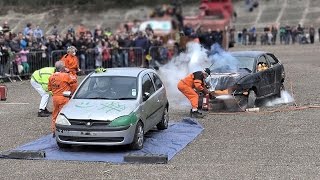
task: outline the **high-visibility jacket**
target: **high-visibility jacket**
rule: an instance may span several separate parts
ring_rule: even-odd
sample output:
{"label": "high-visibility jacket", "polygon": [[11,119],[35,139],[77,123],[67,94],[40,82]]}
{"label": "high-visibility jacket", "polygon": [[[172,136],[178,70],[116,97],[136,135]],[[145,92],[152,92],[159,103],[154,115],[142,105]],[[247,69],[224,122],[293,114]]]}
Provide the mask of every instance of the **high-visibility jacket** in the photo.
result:
{"label": "high-visibility jacket", "polygon": [[73,94],[74,90],[72,88],[72,84],[76,83],[76,80],[72,78],[70,74],[63,72],[56,72],[51,76],[50,76],[48,85],[48,89],[51,91],[52,91],[53,96],[63,96],[63,92],[66,91],[71,91]]}
{"label": "high-visibility jacket", "polygon": [[55,71],[55,67],[46,67],[42,68],[38,70],[34,71],[34,73],[33,73],[31,78],[39,84],[41,84],[42,88],[46,91],[48,91],[48,86],[49,78]]}
{"label": "high-visibility jacket", "polygon": [[205,77],[204,76],[202,71],[198,71],[193,73],[192,73],[187,76],[183,79],[182,80],[184,83],[190,87],[195,88],[199,91],[203,91],[205,87],[204,82]]}
{"label": "high-visibility jacket", "polygon": [[76,75],[76,74],[78,71],[79,67],[78,60],[77,56],[71,55],[72,54],[68,54],[64,55],[61,59],[61,61],[63,61],[65,65],[66,68],[68,68],[71,74]]}

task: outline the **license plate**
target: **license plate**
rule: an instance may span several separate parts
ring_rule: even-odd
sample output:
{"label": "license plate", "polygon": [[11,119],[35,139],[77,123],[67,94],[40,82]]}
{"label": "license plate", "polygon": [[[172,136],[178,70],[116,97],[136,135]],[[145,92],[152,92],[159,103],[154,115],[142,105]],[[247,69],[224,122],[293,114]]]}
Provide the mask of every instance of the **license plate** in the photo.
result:
{"label": "license plate", "polygon": [[80,132],[81,135],[94,136],[98,135],[97,134],[92,132]]}

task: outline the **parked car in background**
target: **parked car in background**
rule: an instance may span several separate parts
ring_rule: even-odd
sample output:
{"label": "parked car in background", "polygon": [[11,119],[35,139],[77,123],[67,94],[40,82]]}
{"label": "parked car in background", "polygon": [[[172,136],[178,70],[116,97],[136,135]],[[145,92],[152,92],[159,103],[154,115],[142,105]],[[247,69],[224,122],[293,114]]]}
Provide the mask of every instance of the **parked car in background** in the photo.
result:
{"label": "parked car in background", "polygon": [[70,147],[70,145],[103,145],[107,146],[114,145],[129,145],[131,149],[139,149],[143,148],[144,134],[155,126],[160,130],[168,128],[169,115],[168,111],[169,105],[165,88],[156,71],[151,69],[137,68],[111,68],[103,72],[93,72],[86,77],[74,94],[58,115],[56,123],[56,140],[59,147],[62,148]]}
{"label": "parked car in background", "polygon": [[231,52],[232,64],[226,64],[222,66],[218,66],[214,65],[210,66],[211,75],[206,79],[210,86],[210,91],[212,91],[213,98],[223,95],[232,95],[239,106],[242,110],[256,106],[256,100],[272,96],[281,96],[281,92],[284,88],[285,72],[284,67],[276,56],[272,53],[261,51],[237,51],[235,52]]}

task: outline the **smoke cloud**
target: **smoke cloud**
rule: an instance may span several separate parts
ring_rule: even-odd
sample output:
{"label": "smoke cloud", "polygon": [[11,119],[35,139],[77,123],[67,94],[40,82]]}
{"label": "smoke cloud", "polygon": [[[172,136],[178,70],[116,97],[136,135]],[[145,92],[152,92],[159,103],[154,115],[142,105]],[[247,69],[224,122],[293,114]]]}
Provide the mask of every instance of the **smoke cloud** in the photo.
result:
{"label": "smoke cloud", "polygon": [[169,101],[170,104],[176,106],[191,107],[190,103],[186,97],[178,90],[177,86],[178,82],[189,74],[194,72],[203,70],[204,68],[209,67],[211,63],[208,59],[207,54],[207,50],[200,46],[200,44],[192,42],[187,43],[187,49],[185,53],[180,53],[179,56],[175,57],[169,61],[169,63],[159,67],[159,73],[165,85]]}

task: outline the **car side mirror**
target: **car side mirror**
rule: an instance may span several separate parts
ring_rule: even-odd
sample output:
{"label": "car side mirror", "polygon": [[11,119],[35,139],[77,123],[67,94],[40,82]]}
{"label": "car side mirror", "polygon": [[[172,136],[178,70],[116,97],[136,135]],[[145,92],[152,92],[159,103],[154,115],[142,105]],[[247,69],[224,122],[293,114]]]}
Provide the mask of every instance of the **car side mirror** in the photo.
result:
{"label": "car side mirror", "polygon": [[143,101],[145,101],[150,97],[150,93],[146,92],[144,92],[143,95]]}
{"label": "car side mirror", "polygon": [[64,97],[66,97],[70,98],[71,96],[71,91],[64,91],[63,94]]}

